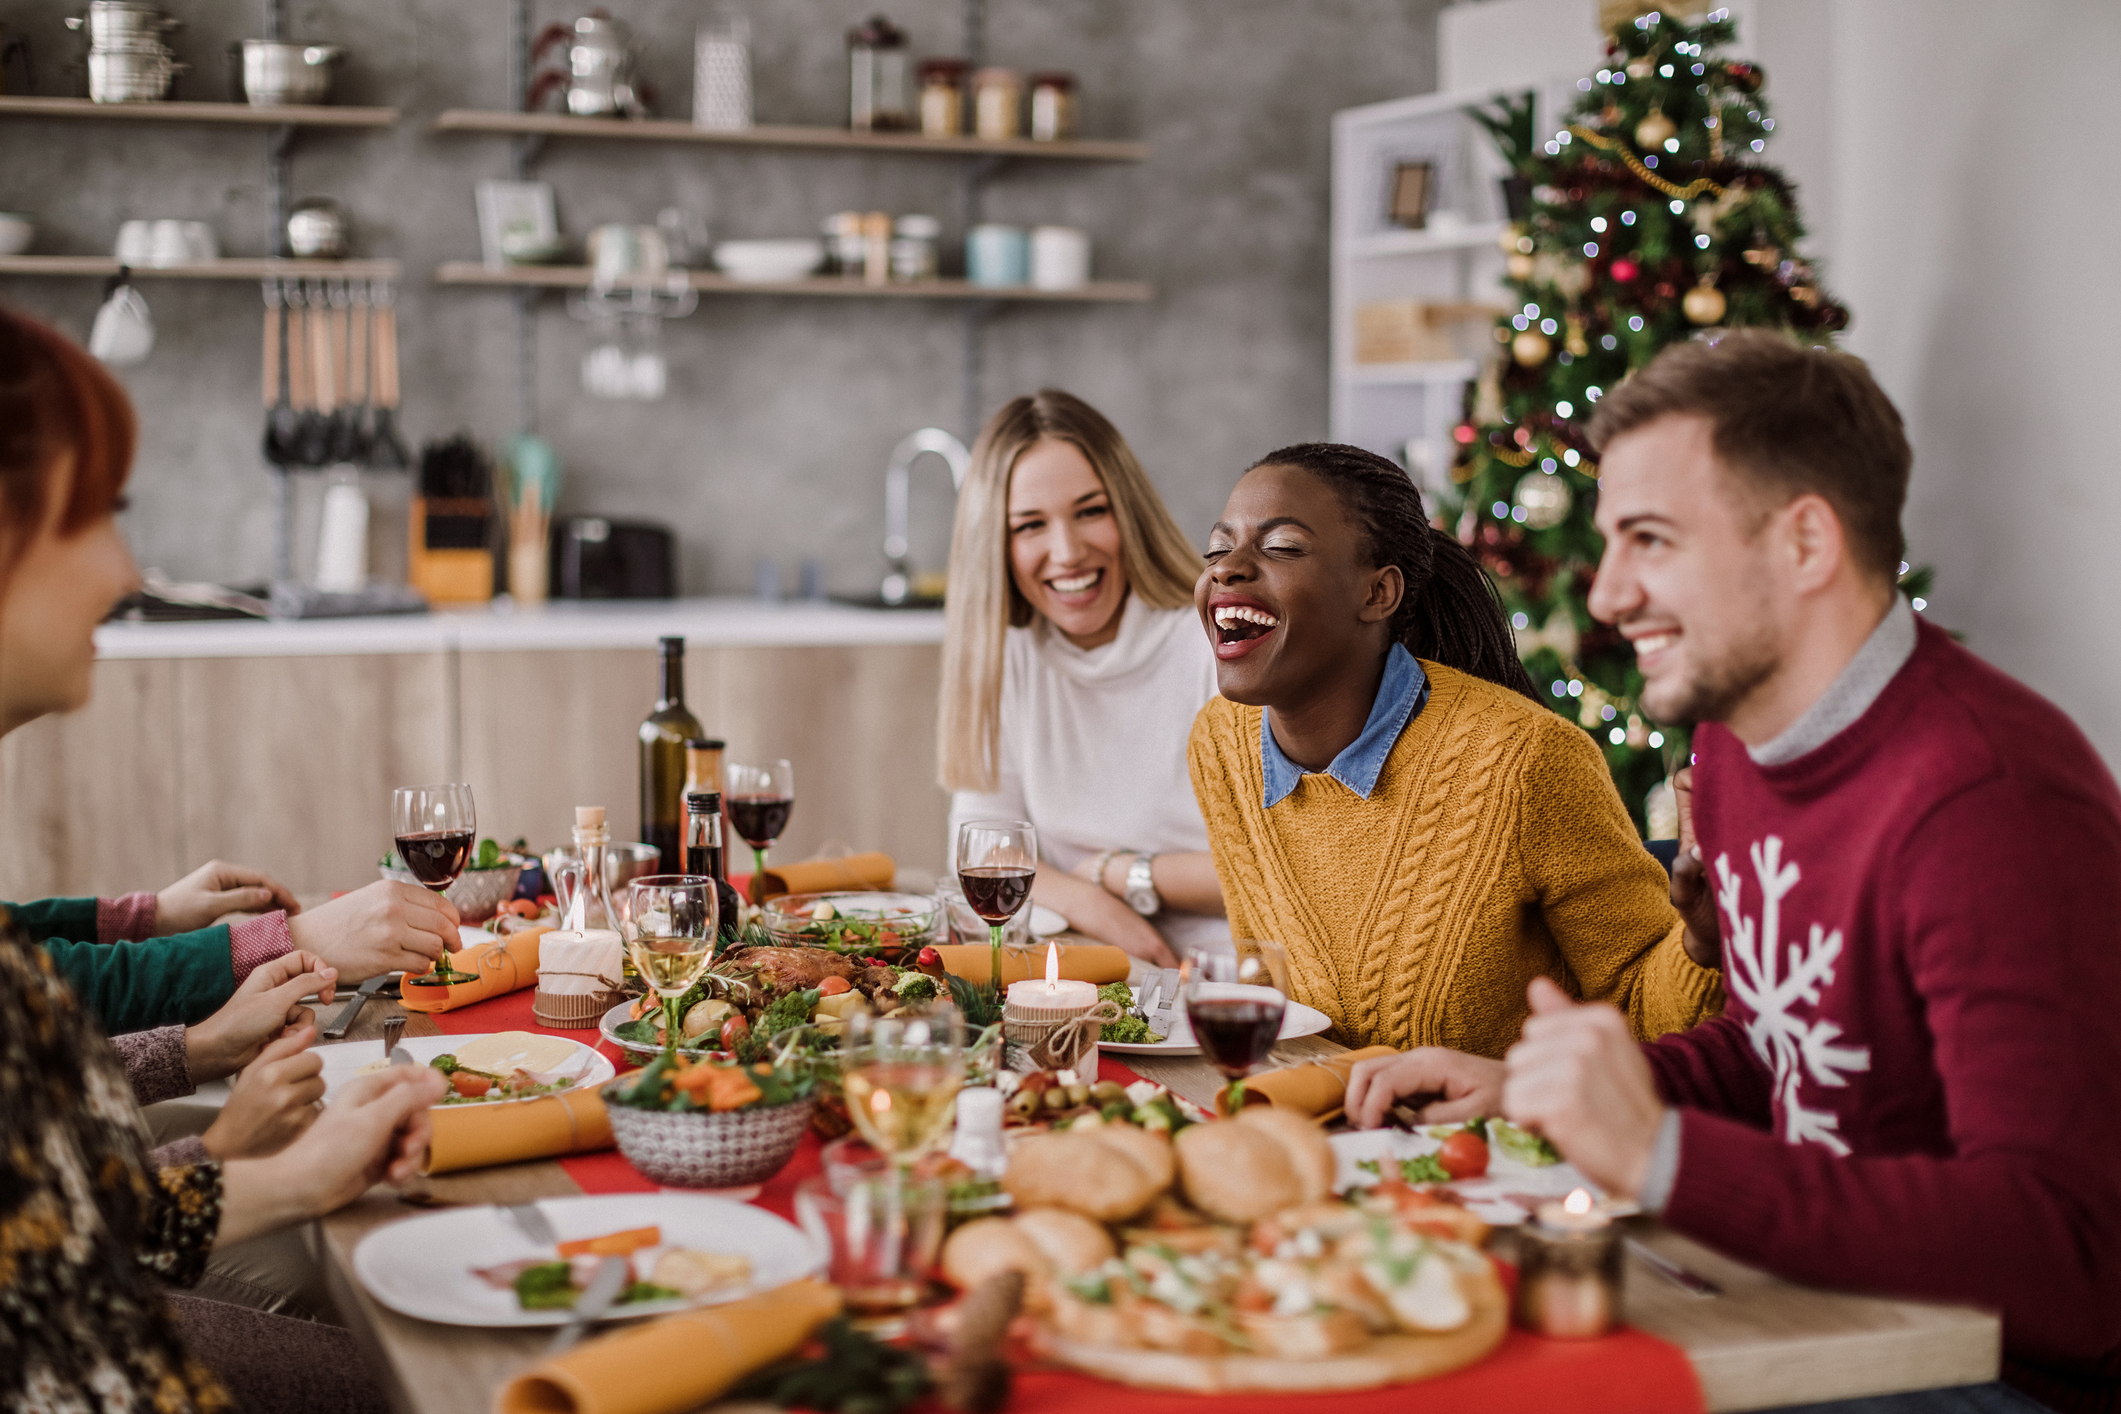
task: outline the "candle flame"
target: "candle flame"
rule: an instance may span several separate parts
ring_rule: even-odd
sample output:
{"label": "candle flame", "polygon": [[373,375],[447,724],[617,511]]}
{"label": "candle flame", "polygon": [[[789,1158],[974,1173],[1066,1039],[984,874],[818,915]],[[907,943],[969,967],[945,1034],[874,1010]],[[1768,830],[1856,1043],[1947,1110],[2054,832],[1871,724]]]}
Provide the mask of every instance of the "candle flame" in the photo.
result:
{"label": "candle flame", "polygon": [[1567,1196],[1563,1203],[1564,1211],[1573,1216],[1584,1216],[1592,1210],[1595,1201],[1587,1189],[1578,1187]]}
{"label": "candle flame", "polygon": [[889,1093],[882,1090],[877,1090],[870,1096],[870,1106],[872,1111],[880,1114],[889,1111],[892,1107],[892,1101]]}
{"label": "candle flame", "polygon": [[1059,965],[1056,945],[1049,941],[1045,966],[1045,980],[1049,990],[1056,990],[1059,977]]}

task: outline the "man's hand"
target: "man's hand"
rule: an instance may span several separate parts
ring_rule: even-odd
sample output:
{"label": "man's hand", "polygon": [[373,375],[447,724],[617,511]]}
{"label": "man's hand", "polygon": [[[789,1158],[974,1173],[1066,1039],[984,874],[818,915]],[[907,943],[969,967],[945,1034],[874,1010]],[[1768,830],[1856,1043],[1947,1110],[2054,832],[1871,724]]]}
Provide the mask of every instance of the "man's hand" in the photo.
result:
{"label": "man's hand", "polygon": [[314,1021],[313,1013],[301,1002],[314,991],[324,1003],[332,1000],[336,971],[307,952],[293,951],[254,968],[227,1003],[201,1023],[185,1030],[186,1069],[194,1085],[226,1076],[250,1063],[268,1043]]}
{"label": "man's hand", "polygon": [[447,1080],[428,1066],[391,1068],[350,1081],[301,1136],[272,1158],[232,1161],[224,1165],[222,1215],[216,1245],[236,1243],[328,1214],[352,1201],[379,1180],[402,1185],[415,1177],[425,1156],[431,1131],[428,1109],[443,1096]]}
{"label": "man's hand", "polygon": [[1692,768],[1687,766],[1672,777],[1679,822],[1678,850],[1670,881],[1670,899],[1685,923],[1684,946],[1690,958],[1703,968],[1720,969],[1722,964],[1720,922],[1714,895],[1699,850],[1691,816]]}
{"label": "man's hand", "polygon": [[332,964],[350,985],[391,971],[423,972],[446,949],[460,948],[458,910],[443,897],[417,886],[381,879],[289,920],[294,945]]}
{"label": "man's hand", "polygon": [[1417,1048],[1395,1056],[1370,1058],[1355,1063],[1344,1100],[1348,1123],[1357,1128],[1374,1128],[1381,1124],[1394,1101],[1402,1095],[1442,1095],[1419,1111],[1422,1123],[1452,1123],[1499,1112],[1505,1073],[1504,1063],[1434,1046]]}
{"label": "man's hand", "polygon": [[205,928],[229,913],[260,913],[279,907],[292,917],[301,910],[291,891],[262,872],[217,860],[207,863],[157,894],[155,929],[158,937]]}
{"label": "man's hand", "polygon": [[1607,1004],[1577,1005],[1549,979],[1535,978],[1528,989],[1532,1011],[1523,1028],[1523,1039],[1507,1053],[1501,1112],[1512,1122],[1547,1137],[1568,1161],[1607,1191],[1631,1198],[1640,1193],[1664,1113],[1647,1061],[1620,1011]]}
{"label": "man's hand", "polygon": [[215,1159],[262,1158],[279,1152],[308,1129],[318,1116],[316,1104],[324,1094],[321,1057],[309,1048],[317,1032],[307,1024],[265,1047],[237,1076],[230,1099],[201,1140]]}

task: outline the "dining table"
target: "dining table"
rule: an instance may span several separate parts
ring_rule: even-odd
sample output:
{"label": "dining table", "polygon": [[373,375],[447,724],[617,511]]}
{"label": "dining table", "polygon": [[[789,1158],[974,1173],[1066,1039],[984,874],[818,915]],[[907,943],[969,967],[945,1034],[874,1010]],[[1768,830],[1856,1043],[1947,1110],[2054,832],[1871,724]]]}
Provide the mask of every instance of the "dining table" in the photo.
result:
{"label": "dining table", "polygon": [[[1629,1219],[1630,1237],[1672,1266],[1714,1285],[1717,1295],[1695,1295],[1637,1253],[1626,1263],[1624,1335],[1591,1341],[1549,1341],[1511,1332],[1509,1376],[1537,1388],[1520,1406],[1598,1410],[1745,1410],[1982,1383],[1998,1378],[2001,1344],[2000,1320],[1981,1310],[1803,1287],[1726,1257],[1646,1217]],[[354,1276],[353,1251],[369,1232],[444,1204],[511,1204],[597,1192],[657,1192],[613,1150],[602,1154],[522,1162],[426,1177],[409,1194],[383,1185],[318,1223],[319,1251],[333,1299],[387,1396],[401,1414],[459,1414],[492,1408],[499,1387],[537,1361],[552,1339],[550,1331],[436,1325],[388,1310]],[[1106,1414],[1175,1410],[1194,1402],[1229,1410],[1354,1411],[1368,1408],[1359,1395],[1258,1397],[1172,1395],[1092,1385],[1085,1375],[1033,1372],[1019,1376],[1011,1414],[1081,1407],[1093,1397]],[[404,1012],[395,1001],[371,1001],[341,1044],[376,1043],[388,1018],[403,1015],[405,1037],[545,1029],[531,1015],[532,990],[524,990],[437,1016]],[[1104,1077],[1152,1080],[1204,1108],[1226,1081],[1198,1055],[1106,1055]],[[790,1217],[795,1183],[821,1169],[815,1139],[807,1141],[784,1171],[759,1188],[729,1193]],[[1275,1068],[1328,1058],[1346,1049],[1323,1035],[1280,1041],[1263,1065]],[[1440,1384],[1435,1409],[1495,1407],[1473,1384],[1450,1398]],[[551,1033],[598,1044],[616,1062],[624,1059],[592,1030]]]}

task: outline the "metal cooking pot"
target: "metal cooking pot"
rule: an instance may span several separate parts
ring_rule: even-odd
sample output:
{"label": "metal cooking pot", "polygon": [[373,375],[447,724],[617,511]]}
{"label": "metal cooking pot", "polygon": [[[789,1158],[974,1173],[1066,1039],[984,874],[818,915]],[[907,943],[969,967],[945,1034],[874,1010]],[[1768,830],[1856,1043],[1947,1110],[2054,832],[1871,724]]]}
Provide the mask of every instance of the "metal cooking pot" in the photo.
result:
{"label": "metal cooking pot", "polygon": [[172,61],[169,50],[157,43],[149,44],[133,41],[131,47],[112,49],[92,48],[86,56],[90,98],[99,103],[153,102],[166,99],[173,78],[190,66]]}
{"label": "metal cooking pot", "polygon": [[345,49],[335,45],[255,39],[242,41],[243,85],[247,101],[253,106],[300,105],[321,104],[327,100],[332,82],[332,66],[345,57]]}
{"label": "metal cooking pot", "polygon": [[88,32],[92,48],[101,49],[118,47],[126,41],[159,41],[166,32],[181,27],[182,22],[154,6],[117,0],[92,0],[85,15],[66,17],[65,23],[71,30]]}
{"label": "metal cooking pot", "polygon": [[297,258],[340,259],[347,257],[350,247],[349,222],[344,206],[329,198],[309,198],[298,203],[287,219],[287,237],[290,253]]}

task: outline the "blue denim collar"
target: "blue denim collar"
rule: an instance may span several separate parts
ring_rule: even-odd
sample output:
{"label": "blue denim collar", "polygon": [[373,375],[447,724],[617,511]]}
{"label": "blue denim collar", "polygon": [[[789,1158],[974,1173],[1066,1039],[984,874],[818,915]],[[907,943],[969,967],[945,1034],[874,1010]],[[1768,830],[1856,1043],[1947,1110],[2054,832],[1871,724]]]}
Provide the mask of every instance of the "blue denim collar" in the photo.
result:
{"label": "blue denim collar", "polygon": [[[1361,734],[1332,760],[1325,773],[1367,801],[1387,758],[1409,721],[1424,707],[1429,691],[1428,679],[1416,659],[1403,645],[1396,643],[1390,648],[1378,692]],[[1262,709],[1261,752],[1264,779],[1263,808],[1272,808],[1295,790],[1305,773],[1280,750],[1271,730],[1269,711]]]}

